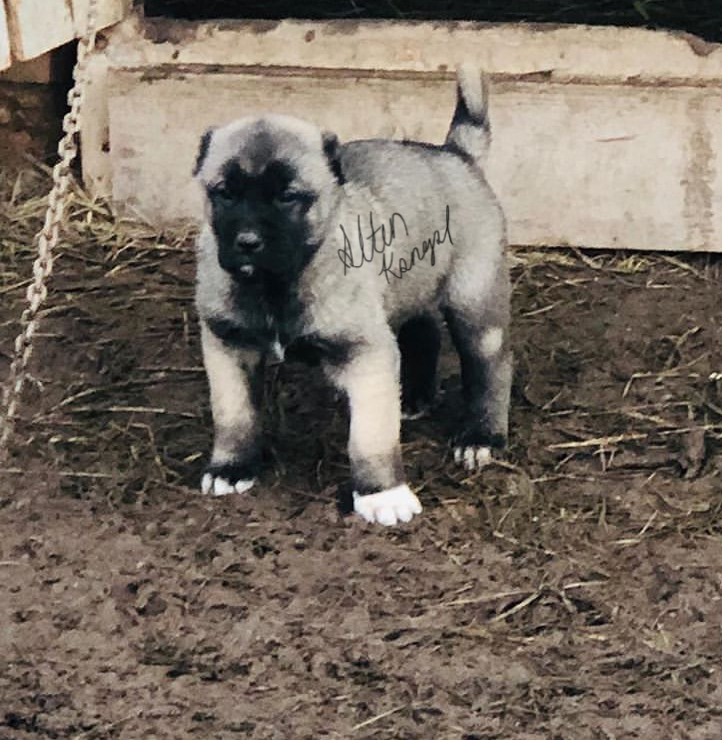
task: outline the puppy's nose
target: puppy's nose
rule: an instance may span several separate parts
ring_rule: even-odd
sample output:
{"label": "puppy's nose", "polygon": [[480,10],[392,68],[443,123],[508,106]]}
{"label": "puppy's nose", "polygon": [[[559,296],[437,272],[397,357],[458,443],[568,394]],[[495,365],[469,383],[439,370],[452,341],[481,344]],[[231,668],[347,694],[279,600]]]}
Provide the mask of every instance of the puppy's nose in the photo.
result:
{"label": "puppy's nose", "polygon": [[263,247],[262,241],[256,233],[252,232],[240,232],[236,238],[236,246],[242,253],[251,254],[260,251]]}

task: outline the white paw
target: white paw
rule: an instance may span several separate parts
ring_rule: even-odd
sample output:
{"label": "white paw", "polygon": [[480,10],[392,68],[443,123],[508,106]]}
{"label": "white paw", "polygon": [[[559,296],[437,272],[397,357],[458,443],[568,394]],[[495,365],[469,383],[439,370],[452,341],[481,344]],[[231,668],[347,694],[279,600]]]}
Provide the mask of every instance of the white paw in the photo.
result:
{"label": "white paw", "polygon": [[255,479],[245,480],[239,480],[234,484],[230,482],[226,479],[209,473],[204,473],[201,483],[201,490],[204,495],[218,496],[222,496],[234,493],[240,494],[246,492],[255,484]]}
{"label": "white paw", "polygon": [[484,446],[457,446],[454,451],[454,459],[456,463],[463,466],[465,470],[470,471],[479,470],[492,462],[492,455],[490,447]]}
{"label": "white paw", "polygon": [[353,492],[354,510],[368,522],[376,522],[385,526],[391,526],[401,522],[409,522],[415,514],[420,514],[422,510],[421,504],[416,496],[405,483],[393,488],[373,494],[360,495],[356,492]]}

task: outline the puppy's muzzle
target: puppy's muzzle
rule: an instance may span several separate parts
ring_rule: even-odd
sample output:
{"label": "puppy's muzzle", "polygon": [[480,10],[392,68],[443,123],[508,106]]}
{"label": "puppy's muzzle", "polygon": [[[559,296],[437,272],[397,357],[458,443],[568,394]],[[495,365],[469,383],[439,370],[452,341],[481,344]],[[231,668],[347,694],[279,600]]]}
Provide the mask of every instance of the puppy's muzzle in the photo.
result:
{"label": "puppy's muzzle", "polygon": [[240,231],[230,245],[230,249],[221,250],[220,259],[222,267],[234,274],[250,277],[255,273],[255,260],[258,254],[263,251],[264,245],[258,234],[252,231]]}
{"label": "puppy's muzzle", "polygon": [[236,236],[235,243],[236,248],[241,256],[246,256],[255,254],[261,251],[264,245],[259,236],[253,232],[243,231]]}

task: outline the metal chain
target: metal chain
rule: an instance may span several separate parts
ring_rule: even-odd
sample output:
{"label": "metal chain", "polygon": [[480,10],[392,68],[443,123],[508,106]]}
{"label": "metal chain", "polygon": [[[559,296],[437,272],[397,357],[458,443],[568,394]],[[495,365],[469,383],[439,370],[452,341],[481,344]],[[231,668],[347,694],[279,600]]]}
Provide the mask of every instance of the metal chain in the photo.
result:
{"label": "metal chain", "polygon": [[20,320],[22,329],[15,341],[13,359],[10,366],[9,375],[2,393],[3,407],[0,419],[0,460],[4,460],[7,455],[21,393],[27,378],[27,367],[33,351],[33,340],[38,324],[38,312],[47,297],[47,282],[53,270],[53,251],[58,242],[64,214],[69,201],[69,190],[72,177],[70,169],[78,151],[77,135],[80,128],[80,114],[85,90],[88,56],[95,48],[97,25],[97,10],[98,0],[89,0],[85,28],[78,42],[77,58],[73,73],[73,86],[67,96],[69,112],[64,116],[62,126],[64,133],[58,145],[59,160],[53,168],[52,175],[53,185],[48,197],[48,203],[43,226],[35,238],[38,255],[33,265],[33,281],[27,291],[28,306],[23,312]]}

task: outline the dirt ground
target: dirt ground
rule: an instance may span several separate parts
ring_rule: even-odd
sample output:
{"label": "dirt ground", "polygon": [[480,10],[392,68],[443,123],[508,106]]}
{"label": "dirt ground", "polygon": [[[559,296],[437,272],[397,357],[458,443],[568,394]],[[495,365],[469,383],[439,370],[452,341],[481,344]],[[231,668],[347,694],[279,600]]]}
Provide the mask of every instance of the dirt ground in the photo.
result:
{"label": "dirt ground", "polygon": [[[447,437],[460,403],[457,361],[446,348],[442,403],[433,417],[404,425],[405,469],[426,510],[410,524],[388,531],[337,512],[334,492],[347,478],[345,409],[314,370],[284,365],[268,381],[267,466],[260,486],[248,496],[211,500],[197,494],[197,483],[211,440],[210,416],[192,302],[193,250],[189,234],[161,234],[114,218],[107,207],[78,194],[58,261],[13,451],[0,479],[0,739],[44,738],[251,738],[256,740],[382,738],[438,740],[720,740],[722,726],[722,379],[722,329],[719,304],[721,260],[704,256],[515,251],[514,332],[516,371],[509,457],[471,477],[450,464]],[[26,172],[20,177],[0,172],[0,371],[4,379],[30,268],[29,240],[40,221],[45,172]]]}
{"label": "dirt ground", "polygon": [[4,167],[27,164],[27,154],[41,159],[57,151],[57,142],[61,134],[61,119],[64,112],[67,87],[62,81],[51,85],[12,83],[0,80],[0,161]]}

